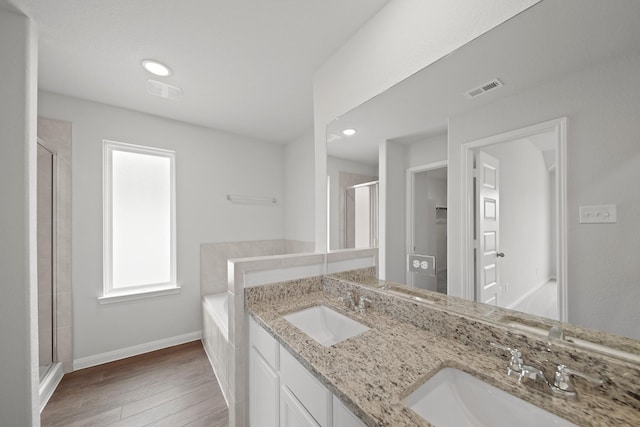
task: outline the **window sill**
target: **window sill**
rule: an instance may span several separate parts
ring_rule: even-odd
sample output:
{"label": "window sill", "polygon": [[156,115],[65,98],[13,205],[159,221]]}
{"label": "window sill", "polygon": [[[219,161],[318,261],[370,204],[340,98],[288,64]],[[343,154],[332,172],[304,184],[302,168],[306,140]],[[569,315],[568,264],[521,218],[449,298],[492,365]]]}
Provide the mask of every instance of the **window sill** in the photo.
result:
{"label": "window sill", "polygon": [[153,297],[180,293],[180,286],[176,284],[161,286],[151,288],[132,290],[128,291],[114,292],[98,297],[99,304],[107,304]]}

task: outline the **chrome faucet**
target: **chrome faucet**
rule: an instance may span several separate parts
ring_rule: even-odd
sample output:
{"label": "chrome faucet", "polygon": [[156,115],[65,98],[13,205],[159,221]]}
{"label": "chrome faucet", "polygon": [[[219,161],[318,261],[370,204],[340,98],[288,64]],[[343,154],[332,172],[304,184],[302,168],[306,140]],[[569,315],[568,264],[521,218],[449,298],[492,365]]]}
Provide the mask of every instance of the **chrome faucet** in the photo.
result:
{"label": "chrome faucet", "polygon": [[[347,293],[338,297],[339,301],[343,302],[350,309],[359,313],[365,313],[368,306],[372,303],[371,299],[370,299],[363,295],[358,296],[360,297],[354,296],[354,292],[347,292]],[[357,297],[358,303],[355,303]]]}
{"label": "chrome faucet", "polygon": [[348,293],[338,297],[339,300],[345,303],[346,306],[351,309],[355,311],[356,307],[354,296],[352,292],[348,292]]}
{"label": "chrome faucet", "polygon": [[518,377],[518,383],[522,383],[522,379],[529,379],[535,381],[544,383],[552,392],[557,393],[566,397],[576,397],[576,392],[572,377],[577,376],[593,384],[598,385],[604,384],[603,379],[591,376],[581,372],[571,369],[565,365],[557,365],[554,377],[553,383],[550,383],[541,369],[528,365],[524,364],[521,352],[517,349],[508,347],[493,342],[489,344],[496,348],[509,352],[511,356],[507,370],[508,375],[516,374]]}
{"label": "chrome faucet", "polygon": [[493,342],[489,344],[496,348],[509,352],[511,356],[507,370],[507,375],[511,375],[513,374],[518,376],[518,382],[521,383],[523,379],[530,379],[536,381],[541,381],[547,385],[549,385],[549,383],[541,369],[525,364],[524,363],[521,351],[517,349],[508,347]]}

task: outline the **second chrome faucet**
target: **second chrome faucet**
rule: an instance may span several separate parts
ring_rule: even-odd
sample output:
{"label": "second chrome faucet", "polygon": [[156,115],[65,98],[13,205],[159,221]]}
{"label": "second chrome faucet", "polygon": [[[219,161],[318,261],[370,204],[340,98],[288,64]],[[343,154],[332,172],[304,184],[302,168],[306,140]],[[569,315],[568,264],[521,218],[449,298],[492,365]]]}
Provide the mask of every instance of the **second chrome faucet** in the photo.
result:
{"label": "second chrome faucet", "polygon": [[595,385],[601,385],[605,382],[600,378],[594,377],[572,369],[562,364],[556,366],[553,382],[549,382],[541,369],[528,365],[524,364],[522,353],[517,349],[508,347],[495,343],[489,343],[494,347],[498,348],[507,352],[511,355],[507,371],[508,376],[514,374],[518,376],[518,382],[522,383],[523,378],[543,383],[553,392],[568,397],[576,397],[576,392],[572,377],[577,376]]}

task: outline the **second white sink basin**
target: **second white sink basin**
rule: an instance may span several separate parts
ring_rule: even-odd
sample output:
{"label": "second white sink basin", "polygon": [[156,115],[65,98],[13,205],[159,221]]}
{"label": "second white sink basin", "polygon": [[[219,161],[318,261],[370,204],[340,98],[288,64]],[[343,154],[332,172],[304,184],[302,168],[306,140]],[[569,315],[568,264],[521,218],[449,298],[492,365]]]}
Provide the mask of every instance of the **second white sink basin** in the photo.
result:
{"label": "second white sink basin", "polygon": [[349,338],[359,335],[370,329],[368,327],[341,314],[325,306],[316,306],[283,316],[286,320],[319,343],[324,346],[330,346]]}
{"label": "second white sink basin", "polygon": [[493,386],[469,374],[453,368],[444,368],[435,375],[402,402],[423,418],[438,427],[510,427],[514,426],[523,427],[554,426],[565,427],[577,427],[576,425]]}

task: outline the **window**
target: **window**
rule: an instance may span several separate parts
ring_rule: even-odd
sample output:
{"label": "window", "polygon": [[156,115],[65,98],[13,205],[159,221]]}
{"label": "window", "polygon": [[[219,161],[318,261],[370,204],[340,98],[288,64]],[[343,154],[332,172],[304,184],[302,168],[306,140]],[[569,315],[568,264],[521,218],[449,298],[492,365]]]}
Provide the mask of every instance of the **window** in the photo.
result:
{"label": "window", "polygon": [[161,294],[178,292],[176,273],[175,190],[175,155],[173,151],[103,140],[104,167],[103,171],[104,223],[104,289],[100,302],[111,302]]}

